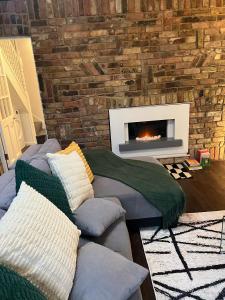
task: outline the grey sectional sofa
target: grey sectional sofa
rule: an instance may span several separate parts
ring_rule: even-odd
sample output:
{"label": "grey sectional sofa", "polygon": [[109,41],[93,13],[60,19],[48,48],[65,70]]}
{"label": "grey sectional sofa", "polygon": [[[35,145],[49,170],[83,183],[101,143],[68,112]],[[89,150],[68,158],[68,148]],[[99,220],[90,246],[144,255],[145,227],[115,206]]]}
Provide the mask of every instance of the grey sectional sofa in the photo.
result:
{"label": "grey sectional sofa", "polygon": [[[156,208],[148,202],[145,199],[139,192],[121,182],[117,181],[113,179],[99,176],[95,176],[95,181],[94,179],[93,185],[96,197],[112,197],[112,196],[116,197],[120,200],[123,207],[126,211],[126,220],[133,221],[137,220],[139,224],[145,219],[157,219],[162,217],[161,212]],[[153,162],[156,163],[160,163],[154,159]]]}
{"label": "grey sectional sofa", "polygon": [[[158,216],[159,212],[145,201],[145,199],[137,192],[121,183],[117,182],[113,180],[97,176],[96,177],[93,185],[94,187],[96,197],[113,197],[106,200],[115,202],[125,208],[127,212],[127,218],[130,219],[146,218],[152,215]],[[112,250],[122,255],[130,260],[133,260],[129,235],[124,217],[122,217],[108,228],[104,234],[97,238],[92,238],[91,240]],[[43,145],[32,145],[24,152],[21,158],[22,159],[31,165],[49,174],[51,173],[49,166],[45,157],[45,154],[50,152],[54,153],[61,149],[60,145],[56,139],[51,139],[46,141]],[[13,165],[11,169],[0,177],[0,218],[2,217],[9,207],[16,194],[15,181],[15,172]],[[139,288],[128,300],[141,300],[142,298],[140,290]],[[88,241],[87,238],[81,238],[80,242],[79,249]],[[70,299],[73,300],[73,293],[71,293]],[[98,300],[93,296],[93,300]],[[78,252],[78,261],[79,259],[79,250]]]}

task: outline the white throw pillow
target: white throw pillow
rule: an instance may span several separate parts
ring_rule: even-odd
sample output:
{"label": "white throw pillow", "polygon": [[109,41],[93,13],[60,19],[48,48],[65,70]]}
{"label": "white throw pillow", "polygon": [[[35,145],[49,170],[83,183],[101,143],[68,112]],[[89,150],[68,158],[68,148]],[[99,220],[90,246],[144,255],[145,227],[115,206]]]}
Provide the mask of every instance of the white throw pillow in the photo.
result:
{"label": "white throw pillow", "polygon": [[72,153],[66,155],[60,154],[53,154],[49,153],[47,154],[48,160],[51,170],[54,175],[58,176],[62,183],[66,192],[71,210],[73,212],[86,200],[94,196],[93,188],[88,178],[85,166],[79,154],[75,152],[70,152]]}
{"label": "white throw pillow", "polygon": [[68,299],[72,286],[75,273],[77,253],[77,248],[79,240],[80,232],[74,224],[55,206],[43,196],[24,182],[23,182],[17,195],[14,199],[9,209],[0,221],[0,263],[10,268],[29,280],[32,284],[39,288],[48,299]]}

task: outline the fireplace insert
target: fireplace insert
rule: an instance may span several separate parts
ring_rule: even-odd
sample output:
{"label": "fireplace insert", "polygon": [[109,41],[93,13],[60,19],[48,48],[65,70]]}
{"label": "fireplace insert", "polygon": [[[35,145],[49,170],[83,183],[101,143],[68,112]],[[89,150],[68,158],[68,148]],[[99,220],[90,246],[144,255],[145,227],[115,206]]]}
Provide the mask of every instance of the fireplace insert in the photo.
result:
{"label": "fireplace insert", "polygon": [[128,126],[129,140],[142,141],[148,141],[159,140],[162,138],[166,138],[167,136],[167,120],[159,120],[157,121],[150,121],[140,122],[128,123]]}

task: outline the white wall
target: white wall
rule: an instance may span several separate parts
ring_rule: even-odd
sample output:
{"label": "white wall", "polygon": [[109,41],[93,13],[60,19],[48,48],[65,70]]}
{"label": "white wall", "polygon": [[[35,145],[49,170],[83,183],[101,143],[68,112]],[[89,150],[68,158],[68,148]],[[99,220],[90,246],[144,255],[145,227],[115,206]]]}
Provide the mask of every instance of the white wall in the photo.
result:
{"label": "white wall", "polygon": [[[15,117],[16,125],[19,127],[16,127],[18,137],[20,145],[20,149],[23,149],[25,145],[29,145],[33,143],[34,143],[32,136],[33,137],[31,130],[31,125],[33,121],[34,120],[30,120],[30,124],[28,121],[29,115],[28,117],[27,109],[23,104],[16,91],[9,80],[8,79],[8,84],[10,95],[12,101],[13,111]],[[18,134],[19,133],[21,132],[22,129],[23,134]],[[16,113],[17,111],[19,114],[18,116]]]}
{"label": "white wall", "polygon": [[10,80],[8,78],[8,83],[9,91],[12,102],[12,103],[14,114],[16,110],[19,110],[21,112],[26,112],[27,110],[27,109],[24,105],[16,91],[12,84]]}
{"label": "white wall", "polygon": [[34,121],[41,121],[43,125],[43,129],[45,128],[45,124],[42,104],[40,94],[38,81],[35,63],[34,60],[33,51],[31,41],[29,38],[18,38],[20,39],[16,39],[16,45],[18,50],[19,50],[23,65],[25,79],[26,83],[27,91],[29,96],[32,114],[33,114]]}
{"label": "white wall", "polygon": [[31,133],[31,125],[33,121],[32,119],[31,121],[31,117],[29,113],[20,113],[20,116],[21,124],[23,132],[25,144],[28,146],[29,145],[36,144],[36,137],[34,141],[33,136]]}

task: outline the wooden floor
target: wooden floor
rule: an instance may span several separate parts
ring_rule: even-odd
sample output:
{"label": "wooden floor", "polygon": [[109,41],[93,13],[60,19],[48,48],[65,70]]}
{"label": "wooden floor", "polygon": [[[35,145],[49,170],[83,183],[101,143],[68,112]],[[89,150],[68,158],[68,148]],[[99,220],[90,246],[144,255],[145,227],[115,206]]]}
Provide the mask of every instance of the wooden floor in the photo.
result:
{"label": "wooden floor", "polygon": [[[213,161],[210,168],[198,171],[192,172],[193,178],[180,180],[178,182],[181,186],[185,193],[187,198],[186,212],[197,212],[208,211],[225,210],[225,162],[221,161]],[[130,236],[133,255],[134,261],[143,266],[148,268],[147,262],[145,257],[139,232],[139,230],[129,229]],[[155,300],[155,298],[151,281],[150,277],[149,275],[144,282],[141,288],[142,292],[143,300]]]}
{"label": "wooden floor", "polygon": [[179,182],[187,196],[187,201],[186,212],[197,212],[208,211],[225,210],[225,161],[213,161],[210,168],[199,171],[192,172],[193,178],[180,181]]}

